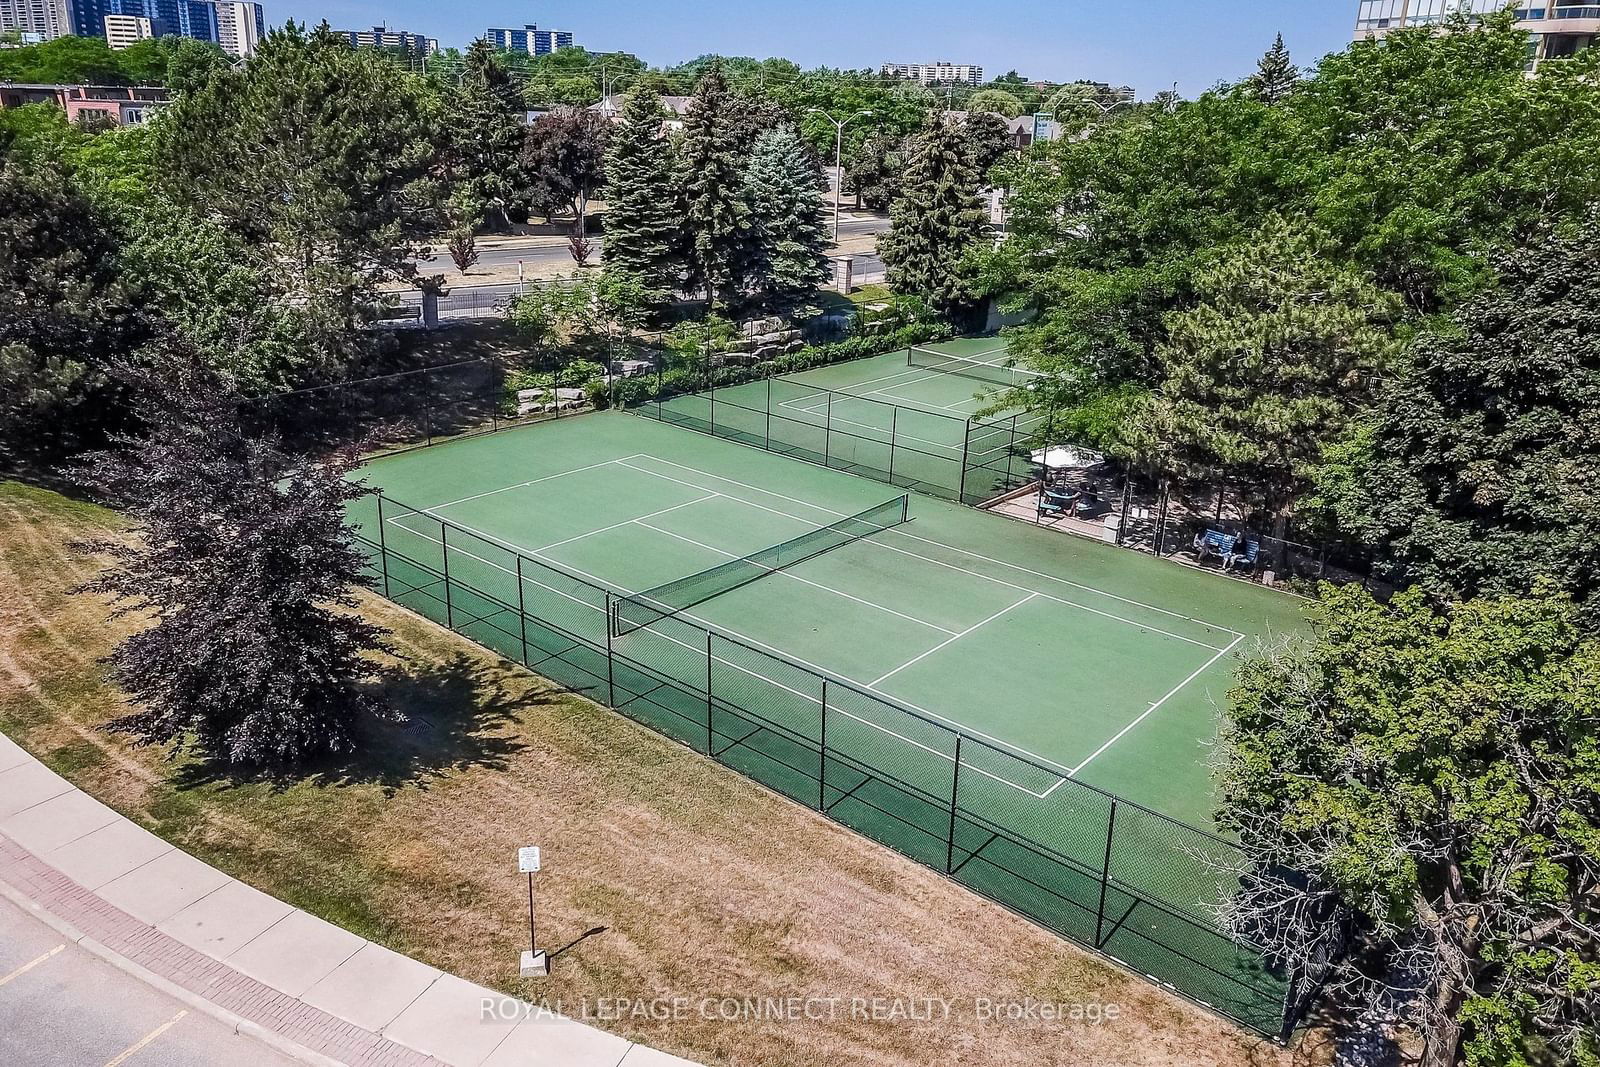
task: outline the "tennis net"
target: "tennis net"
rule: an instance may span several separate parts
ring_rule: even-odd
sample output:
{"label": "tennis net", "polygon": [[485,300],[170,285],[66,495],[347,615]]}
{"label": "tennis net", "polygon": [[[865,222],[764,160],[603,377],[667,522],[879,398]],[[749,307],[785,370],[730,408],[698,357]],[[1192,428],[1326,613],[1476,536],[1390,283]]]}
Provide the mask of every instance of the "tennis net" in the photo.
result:
{"label": "tennis net", "polygon": [[770,547],[706,570],[612,602],[611,630],[614,637],[622,637],[737,588],[906,522],[909,517],[909,495],[905,495]]}
{"label": "tennis net", "polygon": [[908,363],[910,367],[955,375],[1014,388],[1026,387],[1046,377],[1039,372],[1010,365],[1006,349],[999,349],[972,357],[958,356],[912,345],[909,350]]}

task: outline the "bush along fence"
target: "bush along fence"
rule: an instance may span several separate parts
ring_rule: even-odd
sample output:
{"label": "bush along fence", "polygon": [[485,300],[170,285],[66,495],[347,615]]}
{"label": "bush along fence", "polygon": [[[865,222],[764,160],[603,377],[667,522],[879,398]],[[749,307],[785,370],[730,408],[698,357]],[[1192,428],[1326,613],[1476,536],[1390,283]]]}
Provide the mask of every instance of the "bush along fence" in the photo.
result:
{"label": "bush along fence", "polygon": [[573,689],[930,868],[988,898],[1262,1034],[1286,1037],[1321,975],[1282,973],[1253,945],[1228,935],[1215,909],[1240,882],[1245,857],[1231,842],[1063,776],[1061,772],[724,633],[684,612],[619,627],[630,595],[516,551],[376,492],[353,503],[350,516],[374,586],[390,599],[538,673]]}

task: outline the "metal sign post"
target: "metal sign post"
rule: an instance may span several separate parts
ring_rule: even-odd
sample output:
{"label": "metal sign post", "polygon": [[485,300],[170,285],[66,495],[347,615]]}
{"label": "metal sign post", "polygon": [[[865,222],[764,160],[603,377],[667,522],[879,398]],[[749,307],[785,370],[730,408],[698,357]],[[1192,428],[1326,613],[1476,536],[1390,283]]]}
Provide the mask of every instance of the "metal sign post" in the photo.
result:
{"label": "metal sign post", "polygon": [[522,977],[545,977],[549,972],[547,953],[537,949],[533,885],[533,875],[540,870],[540,850],[538,846],[528,846],[518,850],[519,871],[527,875],[530,940],[530,949],[522,953],[520,971]]}

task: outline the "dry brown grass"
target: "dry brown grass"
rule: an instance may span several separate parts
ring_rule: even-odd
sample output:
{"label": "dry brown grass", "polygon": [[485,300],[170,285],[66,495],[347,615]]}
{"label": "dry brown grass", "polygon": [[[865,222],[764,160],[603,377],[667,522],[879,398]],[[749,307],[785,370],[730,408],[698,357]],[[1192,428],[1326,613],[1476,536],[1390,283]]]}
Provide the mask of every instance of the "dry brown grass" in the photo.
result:
{"label": "dry brown grass", "polygon": [[[260,888],[433,965],[520,996],[560,999],[568,1010],[597,998],[685,997],[693,1007],[683,1019],[592,1020],[624,1036],[710,1064],[1279,1065],[1325,1061],[1321,1047],[1281,1050],[1137,979],[932,873],[572,694],[566,693],[383,601],[366,597],[363,610],[393,629],[405,662],[392,665],[385,689],[412,718],[408,726],[373,723],[367,756],[287,783],[239,782],[97,729],[125,707],[97,663],[118,635],[97,600],[68,593],[96,565],[67,546],[75,539],[116,528],[114,516],[41,490],[0,482],[0,727],[81,786],[171,841]],[[604,927],[559,955],[547,983],[521,980],[515,966],[527,931],[514,849],[532,841],[544,846],[548,871],[540,882],[541,934],[555,947]],[[702,998],[806,996],[846,998],[840,1018],[737,1024],[699,1017]],[[1115,1004],[1119,1017],[1101,1022],[983,1022],[975,1017],[976,998]],[[938,997],[954,1002],[950,1019],[922,1022],[854,1019],[847,1003],[854,998]]]}

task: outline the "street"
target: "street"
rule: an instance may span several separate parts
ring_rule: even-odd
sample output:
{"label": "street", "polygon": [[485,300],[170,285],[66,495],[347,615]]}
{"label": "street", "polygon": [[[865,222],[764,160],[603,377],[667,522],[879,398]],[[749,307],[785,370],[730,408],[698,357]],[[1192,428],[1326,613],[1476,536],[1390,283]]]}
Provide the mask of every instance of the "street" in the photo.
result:
{"label": "street", "polygon": [[158,991],[72,943],[7,899],[0,898],[0,1063],[37,1067],[103,1065],[107,1067],[204,1067],[241,1064],[287,1067],[294,1062],[255,1040],[234,1033],[228,1026]]}
{"label": "street", "polygon": [[[478,260],[466,275],[457,270],[443,246],[433,246],[433,255],[417,260],[421,273],[443,275],[450,294],[440,300],[441,313],[475,313],[487,311],[515,291],[518,280],[517,263],[523,263],[523,277],[528,281],[569,275],[575,268],[565,236],[507,236],[491,235],[477,239]],[[885,268],[876,251],[876,237],[890,227],[887,216],[846,211],[841,217],[838,242],[828,253],[831,259],[847,255],[854,258],[854,276],[858,285],[882,280]],[[421,293],[412,287],[398,291],[402,304],[413,306],[421,304]],[[602,262],[602,238],[597,233],[590,238],[595,248],[590,263]],[[831,205],[827,221],[831,229]]]}

